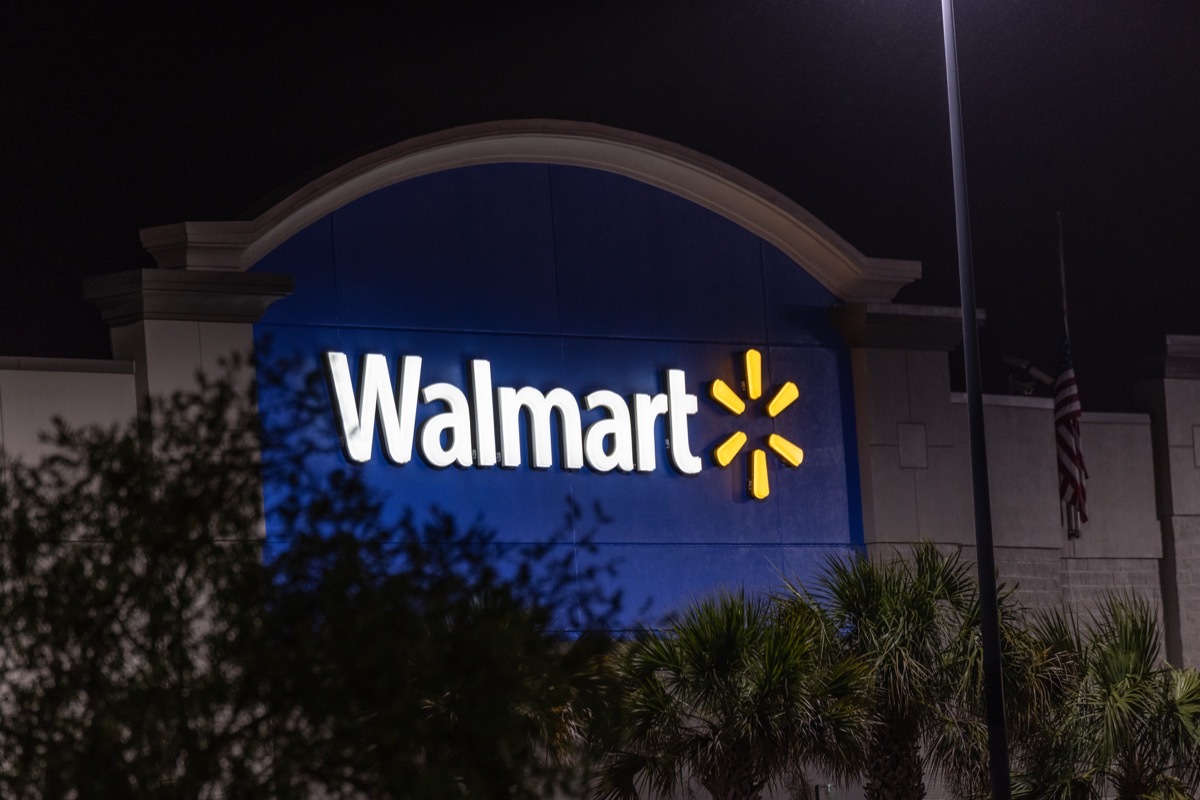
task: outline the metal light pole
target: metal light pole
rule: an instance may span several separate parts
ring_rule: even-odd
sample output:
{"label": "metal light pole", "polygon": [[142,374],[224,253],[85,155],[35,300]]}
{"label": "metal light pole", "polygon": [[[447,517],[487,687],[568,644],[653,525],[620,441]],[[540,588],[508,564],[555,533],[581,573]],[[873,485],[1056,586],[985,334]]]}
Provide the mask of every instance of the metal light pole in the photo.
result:
{"label": "metal light pole", "polygon": [[975,297],[970,235],[953,7],[953,0],[942,0],[943,25],[953,171],[957,244],[971,459],[978,571],[979,575],[985,699],[992,800],[1010,800],[1011,794],[1004,711],[998,611],[978,347]]}

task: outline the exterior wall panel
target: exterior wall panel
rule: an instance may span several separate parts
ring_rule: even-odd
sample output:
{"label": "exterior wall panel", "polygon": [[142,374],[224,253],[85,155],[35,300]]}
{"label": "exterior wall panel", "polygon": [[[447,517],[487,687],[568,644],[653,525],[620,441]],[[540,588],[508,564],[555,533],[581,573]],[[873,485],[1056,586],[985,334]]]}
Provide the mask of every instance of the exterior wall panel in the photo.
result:
{"label": "exterior wall panel", "polygon": [[8,363],[0,364],[0,440],[6,459],[19,458],[30,464],[47,452],[47,446],[40,441],[41,434],[50,430],[54,417],[60,417],[73,426],[121,424],[132,418],[137,410],[133,364],[94,363],[36,359],[32,360],[5,359]]}

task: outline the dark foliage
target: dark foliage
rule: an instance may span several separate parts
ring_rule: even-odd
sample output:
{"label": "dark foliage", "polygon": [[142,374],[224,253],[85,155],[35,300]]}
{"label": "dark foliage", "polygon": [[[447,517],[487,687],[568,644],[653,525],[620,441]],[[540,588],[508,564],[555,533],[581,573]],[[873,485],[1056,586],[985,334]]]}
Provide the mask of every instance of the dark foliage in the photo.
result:
{"label": "dark foliage", "polygon": [[[601,633],[564,637],[562,619],[604,628],[617,601],[597,588],[596,571],[577,573],[568,548],[552,535],[539,544],[507,549],[481,527],[462,528],[445,512],[390,521],[355,471],[327,471],[316,486],[303,457],[262,464],[254,399],[235,367],[224,378],[157,402],[135,422],[118,427],[75,429],[59,421],[46,440],[46,455],[33,464],[10,463],[6,474],[0,535],[0,797],[537,797],[582,786],[585,743],[603,716],[609,684],[602,665],[609,641]],[[263,471],[288,490],[272,512],[272,528],[288,544],[264,560]]]}
{"label": "dark foliage", "polygon": [[595,794],[607,800],[692,794],[696,783],[715,800],[756,800],[772,788],[795,787],[797,796],[809,796],[807,770],[815,766],[842,778],[856,773],[869,736],[867,665],[839,651],[827,617],[814,605],[795,604],[783,609],[762,599],[749,599],[741,594],[725,594],[691,604],[663,630],[646,630],[622,647],[616,665],[622,683],[620,733],[600,771]]}

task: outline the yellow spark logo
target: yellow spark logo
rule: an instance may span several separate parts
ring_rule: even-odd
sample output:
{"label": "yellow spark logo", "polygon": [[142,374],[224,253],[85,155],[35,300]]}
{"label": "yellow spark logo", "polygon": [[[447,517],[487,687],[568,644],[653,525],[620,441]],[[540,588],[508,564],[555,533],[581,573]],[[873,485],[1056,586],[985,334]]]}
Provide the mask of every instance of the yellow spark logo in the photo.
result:
{"label": "yellow spark logo", "polygon": [[[765,450],[756,447],[750,454],[750,493],[755,499],[762,500],[768,496],[770,491]],[[748,349],[745,354],[745,388],[750,400],[758,400],[762,395],[762,376],[761,353],[755,349]],[[717,445],[712,455],[721,468],[727,467],[746,445],[748,438],[744,432],[738,430]],[[710,391],[711,397],[734,415],[741,415],[746,409],[746,404],[730,386],[719,378],[712,383]],[[773,432],[767,439],[767,446],[783,461],[794,468],[803,461],[803,450],[787,439]],[[781,386],[767,403],[765,409],[768,416],[774,418],[792,404],[799,396],[799,390],[795,383],[788,381]]]}

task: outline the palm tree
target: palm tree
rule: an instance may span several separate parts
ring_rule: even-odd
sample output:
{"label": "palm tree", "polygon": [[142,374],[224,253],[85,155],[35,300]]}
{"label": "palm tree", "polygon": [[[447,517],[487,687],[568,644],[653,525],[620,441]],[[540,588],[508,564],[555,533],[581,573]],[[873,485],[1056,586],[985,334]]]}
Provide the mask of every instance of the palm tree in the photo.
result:
{"label": "palm tree", "polygon": [[1043,616],[1035,627],[1041,640],[1068,665],[1058,702],[1032,743],[1054,744],[1025,752],[1025,769],[1016,782],[1019,797],[1097,798],[1107,784],[1120,800],[1182,800],[1200,795],[1200,673],[1193,669],[1177,669],[1161,661],[1159,632],[1155,614],[1144,599],[1129,595],[1110,595],[1103,600],[1089,630],[1081,632],[1075,617],[1061,611]]}
{"label": "palm tree", "polygon": [[[939,773],[953,796],[967,800],[990,797],[989,749],[985,702],[981,613],[977,593],[973,593],[958,635],[940,661],[939,668],[948,678],[941,701],[932,709],[935,719],[923,743],[926,764]],[[998,585],[998,609],[1005,720],[1010,752],[1043,753],[1061,745],[1060,740],[1033,743],[1047,716],[1058,708],[1067,668],[1060,653],[1043,642],[1029,629],[1027,610],[1013,598],[1014,587]],[[1055,796],[1065,800],[1077,797],[1069,792]]]}
{"label": "palm tree", "polygon": [[751,600],[740,594],[725,594],[692,605],[664,631],[646,631],[628,644],[617,665],[623,685],[624,716],[619,744],[607,757],[596,791],[603,798],[635,798],[640,788],[661,795],[696,782],[715,800],[756,800],[768,786],[790,780],[805,785],[803,766],[813,763],[842,776],[861,754],[869,730],[864,698],[866,672],[859,662],[839,656],[827,621],[818,613],[793,608],[786,616],[777,615],[767,601]]}
{"label": "palm tree", "polygon": [[867,800],[919,800],[925,796],[922,746],[938,739],[950,719],[961,729],[960,711],[967,705],[957,701],[959,688],[965,684],[969,666],[962,661],[978,623],[977,593],[970,566],[956,555],[943,556],[931,543],[916,545],[911,559],[873,560],[861,555],[830,563],[811,591],[790,584],[790,602],[824,607],[846,650],[870,667],[870,690],[873,724],[866,753],[864,794]]}

